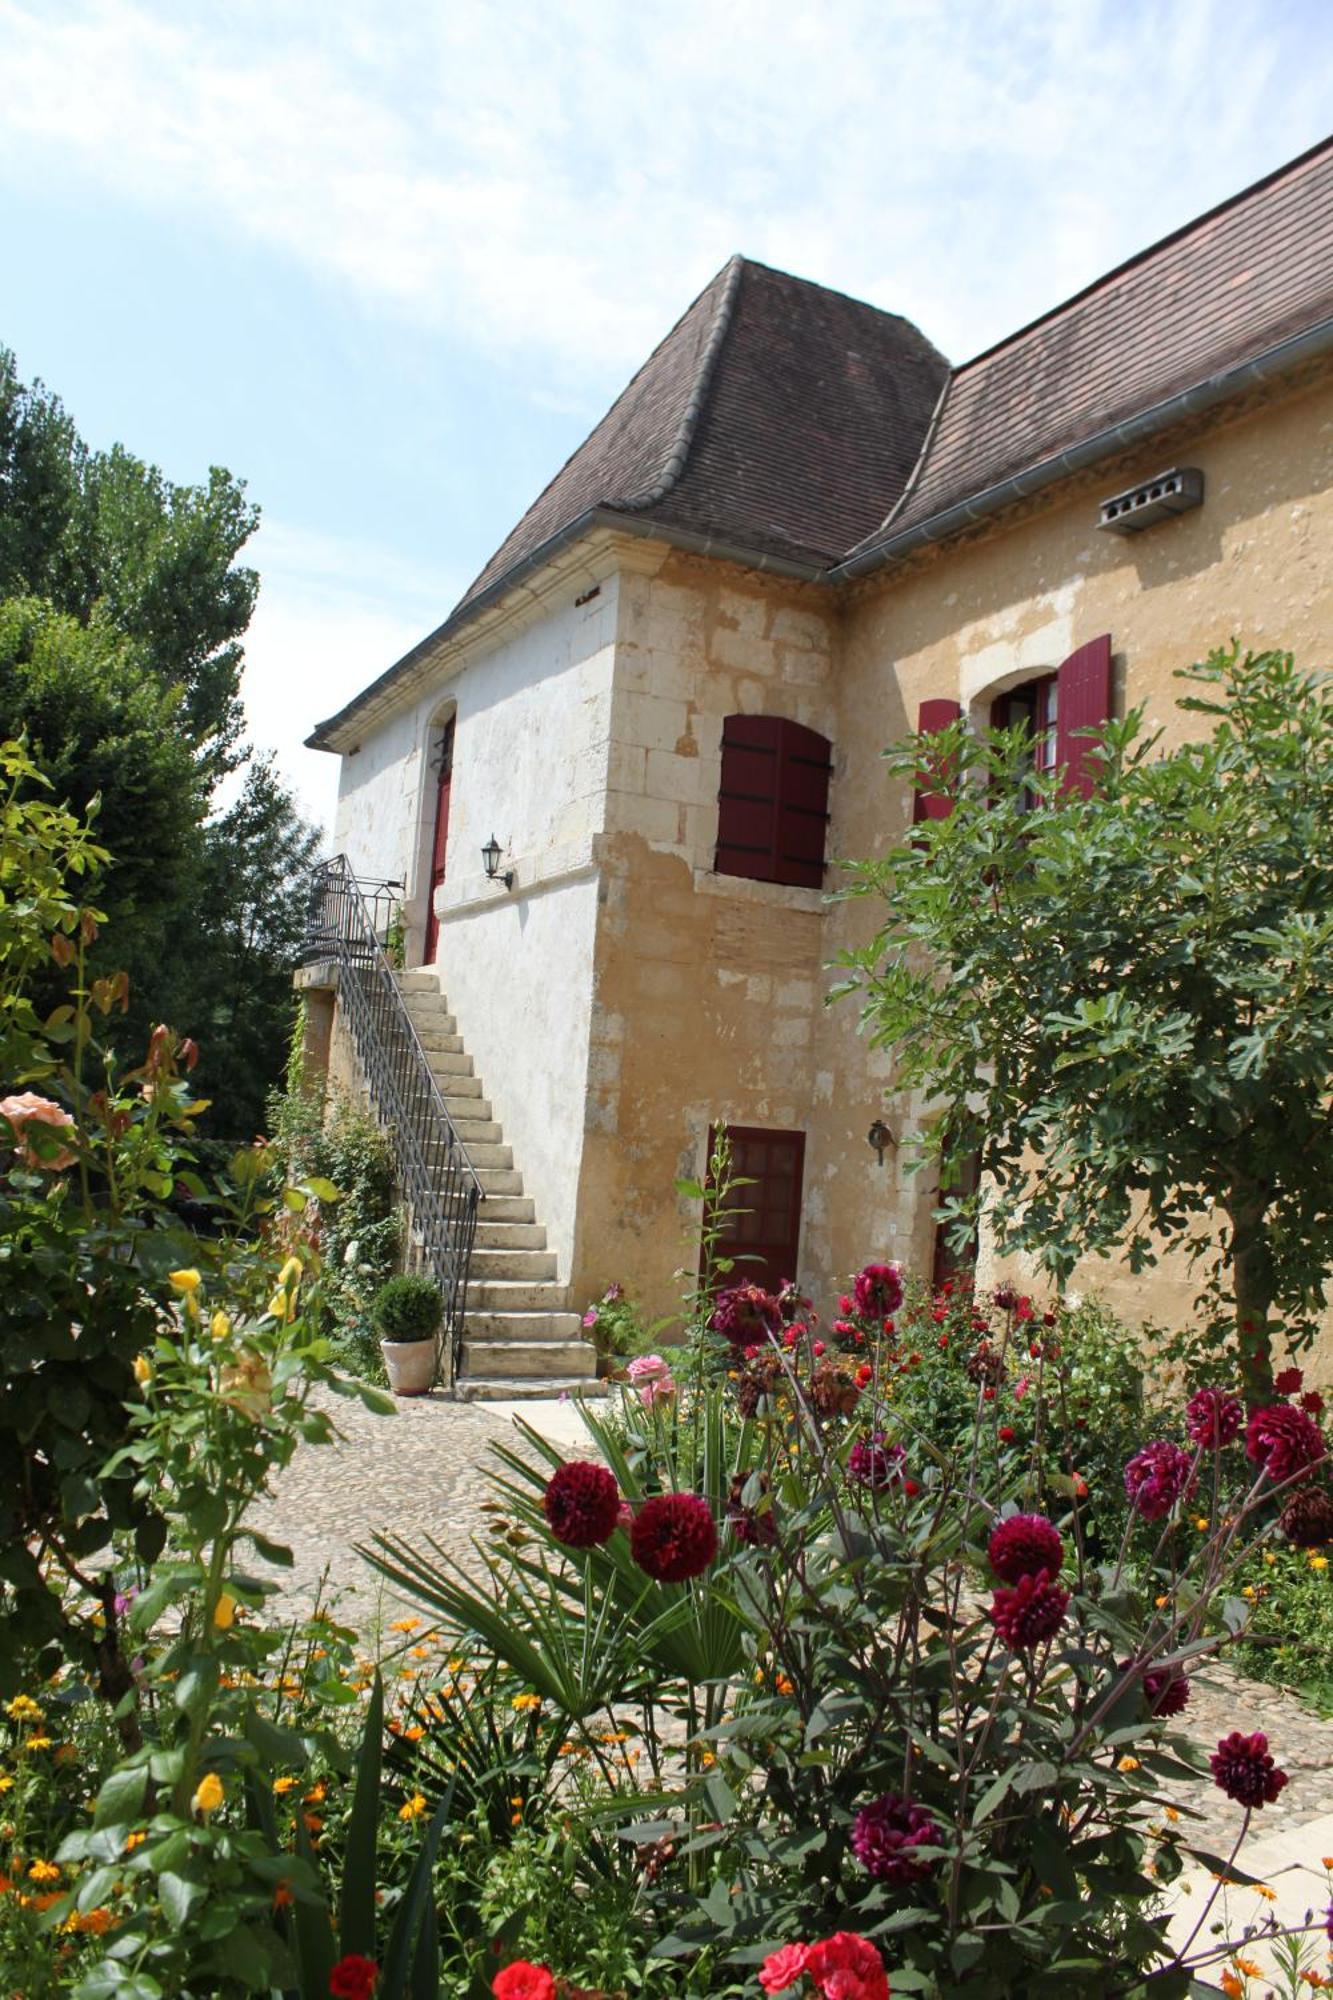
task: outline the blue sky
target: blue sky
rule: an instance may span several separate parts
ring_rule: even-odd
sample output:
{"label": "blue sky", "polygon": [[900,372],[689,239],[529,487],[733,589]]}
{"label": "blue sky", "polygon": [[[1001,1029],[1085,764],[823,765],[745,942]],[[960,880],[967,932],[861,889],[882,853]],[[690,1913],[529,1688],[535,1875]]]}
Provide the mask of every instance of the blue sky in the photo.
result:
{"label": "blue sky", "polygon": [[311,817],[331,816],[336,761],[300,749],[302,736],[434,625],[692,296],[735,249],[908,314],[954,359],[962,359],[1324,135],[1329,119],[1333,16],[1324,0],[841,0],[619,0],[397,0],[395,7],[346,1],[0,0],[0,179],[5,241],[0,340],[56,390],[93,443],[121,441],[184,481],[221,462],[246,479],[265,519],[252,554],[264,578],[244,689],[255,742],[273,748]]}

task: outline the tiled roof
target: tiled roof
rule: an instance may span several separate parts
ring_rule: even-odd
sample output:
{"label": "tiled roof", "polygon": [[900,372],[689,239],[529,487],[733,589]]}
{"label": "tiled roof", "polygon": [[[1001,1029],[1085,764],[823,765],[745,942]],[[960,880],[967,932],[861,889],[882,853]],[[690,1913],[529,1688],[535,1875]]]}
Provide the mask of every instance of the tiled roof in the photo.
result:
{"label": "tiled roof", "polygon": [[1075,445],[1211,377],[1222,374],[1333,313],[1333,141],[1329,141],[1142,253],[1042,318],[955,371],[917,473],[880,531],[866,540],[865,552]]}
{"label": "tiled roof", "polygon": [[883,520],[912,468],[948,369],[943,358],[908,320],[751,261],[737,258],[713,279],[502,545],[463,598],[455,615],[591,506],[634,515],[760,556],[821,568]]}

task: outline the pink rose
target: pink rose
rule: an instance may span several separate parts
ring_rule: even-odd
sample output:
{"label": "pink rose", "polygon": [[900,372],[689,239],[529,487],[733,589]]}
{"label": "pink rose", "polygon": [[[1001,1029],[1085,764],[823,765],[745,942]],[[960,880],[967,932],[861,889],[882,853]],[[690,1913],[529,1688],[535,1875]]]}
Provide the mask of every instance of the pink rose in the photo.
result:
{"label": "pink rose", "polygon": [[664,1358],[656,1353],[637,1357],[629,1363],[627,1374],[637,1390],[645,1408],[651,1408],[655,1402],[669,1400],[676,1392],[676,1385]]}
{"label": "pink rose", "polygon": [[[32,1092],[23,1092],[0,1099],[0,1114],[10,1122],[18,1139],[23,1142],[26,1126],[32,1122],[58,1129],[65,1136],[73,1136],[69,1114],[59,1105]],[[54,1171],[69,1167],[77,1156],[65,1147],[42,1156],[29,1144],[23,1143],[15,1150],[26,1165]]]}

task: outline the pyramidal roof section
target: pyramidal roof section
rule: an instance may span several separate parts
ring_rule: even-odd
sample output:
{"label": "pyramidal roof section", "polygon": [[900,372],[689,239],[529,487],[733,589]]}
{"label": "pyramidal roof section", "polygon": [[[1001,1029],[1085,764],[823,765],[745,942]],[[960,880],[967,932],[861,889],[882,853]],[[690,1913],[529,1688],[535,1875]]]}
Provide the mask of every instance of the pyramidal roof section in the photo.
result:
{"label": "pyramidal roof section", "polygon": [[822,568],[883,521],[911,472],[948,371],[948,363],[910,322],[892,313],[737,256],[706,287],[490,560],[459,603],[455,617],[589,508],[640,516],[717,545],[814,569]]}

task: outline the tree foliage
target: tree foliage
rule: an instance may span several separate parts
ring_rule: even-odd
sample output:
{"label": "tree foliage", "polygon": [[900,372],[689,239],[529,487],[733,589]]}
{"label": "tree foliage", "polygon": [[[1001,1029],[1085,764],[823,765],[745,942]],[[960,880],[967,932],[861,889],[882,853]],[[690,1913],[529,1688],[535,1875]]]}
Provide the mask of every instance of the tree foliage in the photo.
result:
{"label": "tree foliage", "polygon": [[[1126,1252],[1135,1271],[1154,1263],[1165,1245],[1184,1246],[1205,1269],[1216,1312],[1230,1310],[1253,1396],[1271,1387],[1271,1340],[1278,1319],[1296,1346],[1310,1341],[1333,1249],[1333,687],[1280,651],[1243,654],[1235,644],[1182,673],[1181,709],[1206,721],[1210,733],[1167,752],[1138,711],[1106,728],[1093,797],[1062,796],[1060,773],[1034,773],[1022,730],[973,737],[963,724],[885,753],[897,778],[951,789],[953,808],[882,858],[856,866],[849,894],[881,898],[888,913],[873,941],[843,960],[873,1042],[896,1053],[896,1089],[925,1091],[930,1107],[918,1138],[949,1179],[966,1153],[981,1152],[984,1209],[999,1249],[1029,1251],[1060,1281],[1083,1253]],[[971,1204],[955,1196],[945,1210],[961,1221]]]}

